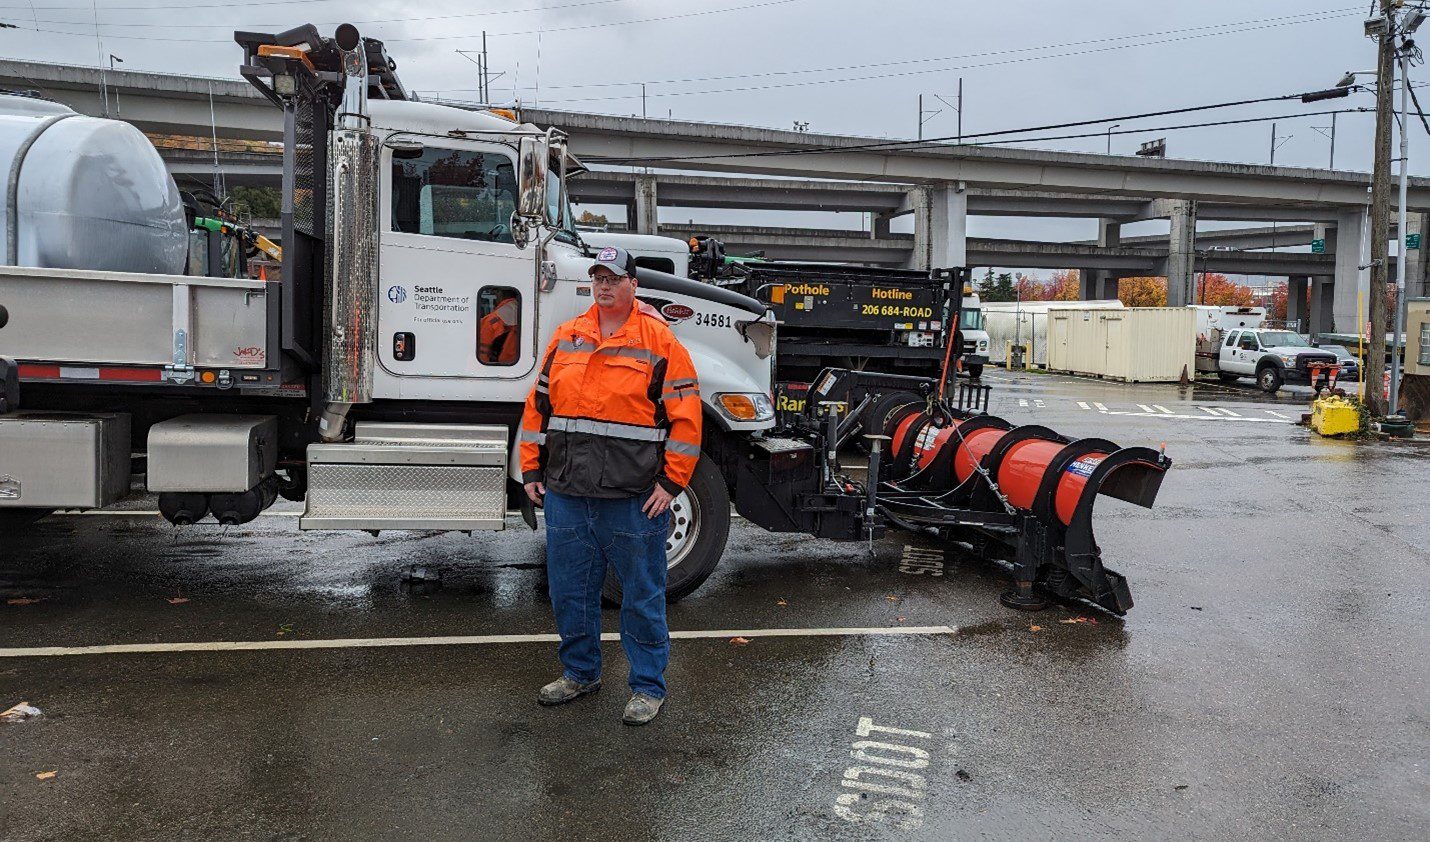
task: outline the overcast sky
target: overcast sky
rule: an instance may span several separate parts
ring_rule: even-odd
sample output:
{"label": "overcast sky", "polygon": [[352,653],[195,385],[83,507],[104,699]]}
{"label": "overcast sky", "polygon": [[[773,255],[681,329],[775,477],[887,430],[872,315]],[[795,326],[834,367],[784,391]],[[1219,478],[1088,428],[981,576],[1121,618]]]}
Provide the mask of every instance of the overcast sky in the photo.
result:
{"label": "overcast sky", "polygon": [[[1370,0],[1162,0],[1026,0],[1016,3],[909,0],[602,0],[350,2],[339,0],[191,0],[95,0],[102,47],[95,41],[95,11],[87,0],[0,0],[0,20],[20,28],[0,30],[0,56],[90,65],[113,53],[126,68],[235,78],[239,52],[230,35],[237,28],[273,31],[312,21],[327,33],[342,20],[357,23],[364,34],[386,40],[407,86],[429,97],[475,98],[475,66],[456,50],[478,50],[486,28],[496,95],[554,108],[639,115],[644,80],[648,115],[785,128],[806,120],[811,131],[887,137],[915,136],[919,93],[932,114],[923,128],[926,138],[955,134],[956,113],[934,95],[952,102],[963,78],[965,135],[1301,92],[1328,87],[1346,71],[1374,67],[1374,43],[1361,35]],[[1294,100],[1165,117],[1126,119],[1111,140],[1114,153],[1129,154],[1143,141],[1166,136],[1170,157],[1265,164],[1271,157],[1270,122],[1181,130],[1162,128],[1181,124],[1278,115],[1276,164],[1325,167],[1329,160],[1328,117],[1297,114],[1374,105],[1371,94],[1308,105]],[[1337,117],[1336,167],[1368,170],[1372,119],[1367,113]],[[969,233],[1049,239],[1093,235],[1092,223],[975,221]],[[1104,152],[1108,138],[1102,136],[1030,143],[1041,148]],[[1430,172],[1426,131],[1412,128],[1412,173]],[[1104,131],[1102,125],[1047,135]],[[1423,67],[1412,69],[1412,80],[1429,76]]]}

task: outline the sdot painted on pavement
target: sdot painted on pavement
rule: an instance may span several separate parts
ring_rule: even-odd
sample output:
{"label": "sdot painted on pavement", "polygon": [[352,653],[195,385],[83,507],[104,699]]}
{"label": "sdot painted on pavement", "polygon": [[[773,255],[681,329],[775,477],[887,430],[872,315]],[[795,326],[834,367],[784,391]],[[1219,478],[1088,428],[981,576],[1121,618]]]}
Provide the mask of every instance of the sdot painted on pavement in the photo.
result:
{"label": "sdot painted on pavement", "polygon": [[924,747],[932,737],[929,732],[876,724],[872,717],[863,716],[859,718],[849,753],[853,762],[844,771],[840,785],[843,790],[834,799],[834,813],[847,822],[858,825],[883,824],[903,830],[913,830],[923,825],[924,814],[921,805],[927,797],[927,777],[921,770],[928,770],[932,760],[930,751]]}

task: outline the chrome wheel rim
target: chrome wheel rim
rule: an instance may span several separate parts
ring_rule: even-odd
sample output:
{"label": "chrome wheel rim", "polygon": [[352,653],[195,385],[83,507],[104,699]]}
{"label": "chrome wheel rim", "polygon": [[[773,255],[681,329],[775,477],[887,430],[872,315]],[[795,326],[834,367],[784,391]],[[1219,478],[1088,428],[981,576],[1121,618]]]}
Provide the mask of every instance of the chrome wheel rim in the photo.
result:
{"label": "chrome wheel rim", "polygon": [[684,491],[674,499],[669,507],[670,521],[666,544],[667,569],[673,568],[682,562],[694,548],[699,530],[699,507],[695,497]]}

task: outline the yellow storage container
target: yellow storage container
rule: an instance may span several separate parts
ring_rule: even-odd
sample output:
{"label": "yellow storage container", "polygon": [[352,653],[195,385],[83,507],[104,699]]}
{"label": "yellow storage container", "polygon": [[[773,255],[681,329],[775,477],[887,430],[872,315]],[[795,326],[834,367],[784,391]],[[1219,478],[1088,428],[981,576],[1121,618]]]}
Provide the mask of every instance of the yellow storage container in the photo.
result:
{"label": "yellow storage container", "polygon": [[1358,410],[1354,403],[1338,396],[1328,396],[1315,399],[1312,403],[1311,427],[1321,436],[1333,436],[1357,432],[1360,427],[1360,418]]}

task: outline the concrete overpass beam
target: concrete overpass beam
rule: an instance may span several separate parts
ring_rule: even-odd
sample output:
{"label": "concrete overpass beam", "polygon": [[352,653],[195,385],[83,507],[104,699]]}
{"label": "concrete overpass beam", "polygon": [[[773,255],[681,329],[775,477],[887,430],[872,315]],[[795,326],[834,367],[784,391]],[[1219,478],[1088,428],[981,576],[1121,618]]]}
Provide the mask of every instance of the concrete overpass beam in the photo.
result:
{"label": "concrete overpass beam", "polygon": [[652,175],[641,175],[636,178],[635,191],[635,212],[634,219],[636,232],[642,234],[649,234],[653,235],[658,233],[658,207],[657,203],[658,191],[656,177]]}
{"label": "concrete overpass beam", "polygon": [[1337,332],[1357,332],[1364,318],[1363,310],[1369,286],[1369,272],[1358,267],[1368,262],[1365,249],[1367,216],[1364,210],[1340,215],[1333,238],[1327,240],[1327,250],[1335,252],[1334,299],[1330,330]]}
{"label": "concrete overpass beam", "polygon": [[888,239],[891,235],[890,225],[893,218],[897,215],[892,212],[885,212],[871,214],[872,221],[870,232],[870,239]]}
{"label": "concrete overpass beam", "polygon": [[1176,307],[1186,306],[1193,302],[1196,226],[1196,202],[1191,200],[1171,200],[1168,208],[1171,221],[1167,266],[1168,294],[1167,306]]}
{"label": "concrete overpass beam", "polygon": [[1309,277],[1304,276],[1292,276],[1288,278],[1287,295],[1287,307],[1286,318],[1289,323],[1295,325],[1295,329],[1301,332],[1308,332],[1310,328],[1308,288]]}

